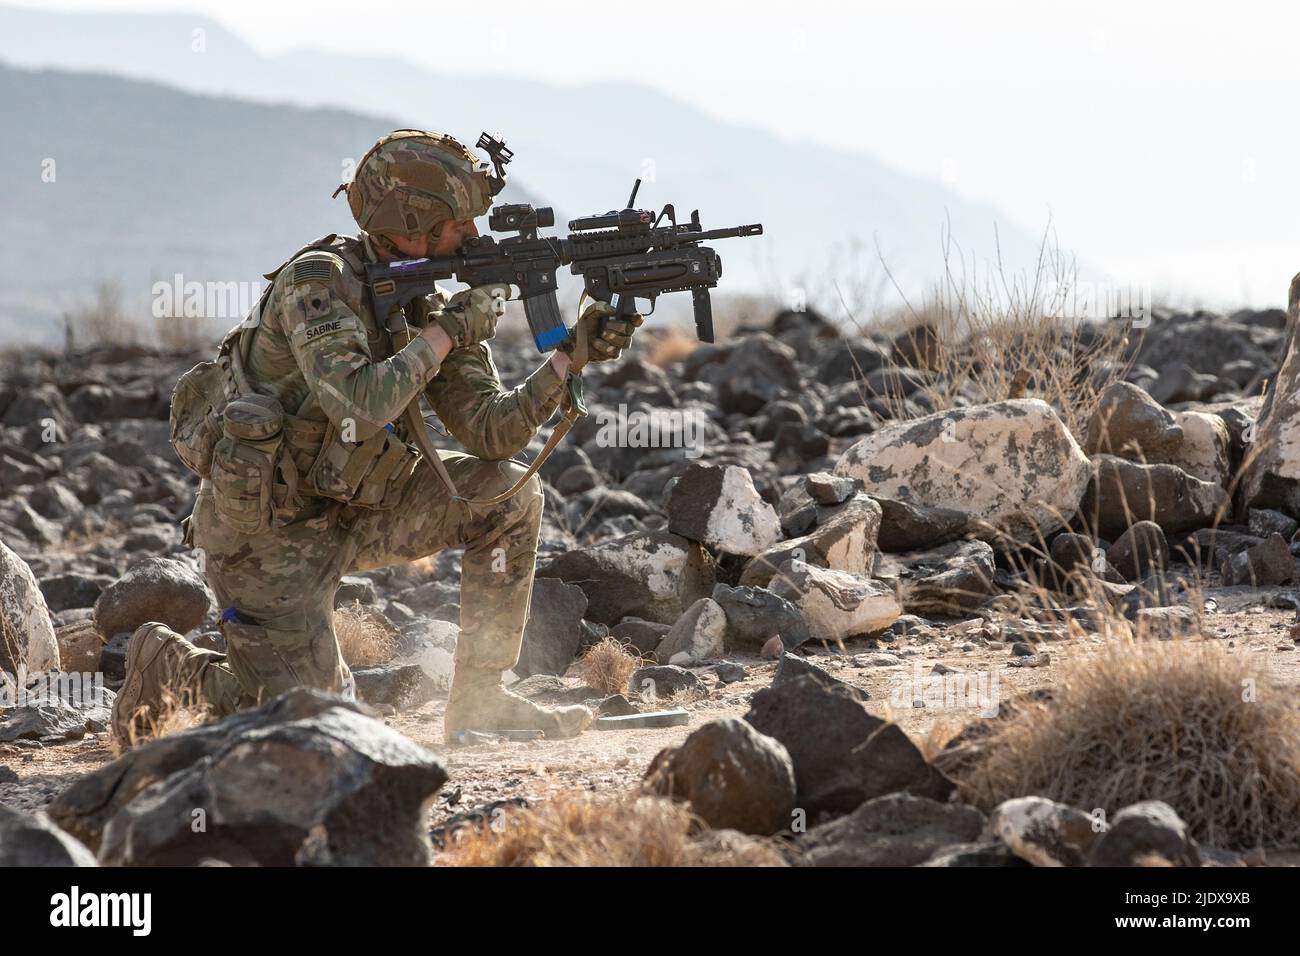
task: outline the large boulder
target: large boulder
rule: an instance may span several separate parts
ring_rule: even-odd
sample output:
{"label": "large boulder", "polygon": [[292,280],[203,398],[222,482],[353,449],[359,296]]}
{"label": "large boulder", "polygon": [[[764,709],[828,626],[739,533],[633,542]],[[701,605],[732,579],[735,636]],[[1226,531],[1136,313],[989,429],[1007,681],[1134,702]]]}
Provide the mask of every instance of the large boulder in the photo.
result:
{"label": "large boulder", "polygon": [[93,867],[97,865],[94,854],[80,842],[51,823],[44,813],[28,814],[0,805],[0,867]]}
{"label": "large boulder", "polygon": [[666,531],[635,532],[589,548],[575,549],[560,554],[537,572],[539,578],[556,578],[581,587],[588,599],[586,619],[612,626],[628,615],[672,625],[695,600],[709,595],[716,581],[716,573],[712,559],[700,544]]}
{"label": "large boulder", "polygon": [[842,455],[834,472],[861,479],[868,494],[887,496],[921,506],[963,510],[980,523],[971,530],[985,538],[1002,532],[1016,539],[1032,541],[1061,528],[1075,512],[1091,473],[1091,464],[1052,407],[1038,399],[1019,399],[944,411],[911,421],[887,426],[859,441]]}
{"label": "large boulder", "polygon": [[1300,348],[1297,344],[1297,323],[1292,323],[1288,333],[1282,365],[1267,395],[1255,426],[1247,431],[1246,453],[1239,484],[1241,510],[1250,507],[1275,509],[1300,519]]}
{"label": "large boulder", "polygon": [[0,541],[0,670],[13,675],[21,666],[30,672],[60,669],[59,649],[49,609],[40,587],[27,563]]}
{"label": "large boulder", "polygon": [[221,721],[149,742],[77,781],[49,805],[50,818],[95,851],[103,864],[192,866],[208,859],[237,865],[425,865],[432,855],[423,819],[427,803],[446,780],[446,772],[435,756],[340,697],[300,688]]}
{"label": "large boulder", "polygon": [[117,633],[132,632],[145,622],[161,622],[180,634],[184,634],[200,623],[211,607],[211,597],[200,575],[186,563],[168,558],[150,557],[134,565],[120,578],[104,590],[94,604],[94,617],[100,636],[107,640]]}
{"label": "large boulder", "polygon": [[854,635],[878,632],[891,625],[902,614],[902,607],[893,588],[878,581],[816,566],[803,561],[793,560],[783,564],[772,582],[770,590],[793,605],[802,615],[812,637],[822,640],[837,641]]}
{"label": "large boulder", "polygon": [[798,843],[804,865],[826,867],[907,867],[920,865],[938,852],[954,845],[970,843],[978,837],[984,825],[983,815],[976,809],[960,804],[950,804],[902,792],[877,797],[864,803],[848,815],[813,828]]}
{"label": "large boulder", "polygon": [[668,503],[669,531],[723,553],[752,556],[773,545],[781,536],[780,525],[773,507],[761,499],[748,470],[737,466],[717,466],[697,463],[691,465],[674,485]]}
{"label": "large boulder", "polygon": [[929,764],[903,730],[870,714],[859,700],[842,690],[827,686],[810,674],[765,689],[755,694],[745,719],[760,732],[781,742],[791,757],[797,788],[796,804],[814,820],[821,814],[846,814],[873,797],[904,790],[943,802],[955,790],[955,783]]}
{"label": "large boulder", "polygon": [[688,800],[692,810],[714,829],[733,829],[763,837],[790,828],[796,799],[796,783],[789,753],[779,742],[758,732],[748,723],[737,718],[724,718],[710,722],[691,733],[680,745],[659,751],[645,774],[644,787],[651,792]]}
{"label": "large boulder", "polygon": [[1225,513],[1230,502],[1222,486],[1197,479],[1176,466],[1167,464],[1142,464],[1107,455],[1094,457],[1096,472],[1079,507],[1080,516],[1087,525],[1095,525],[1098,536],[1114,540],[1138,521],[1153,521],[1167,534],[1177,534],[1212,525]]}

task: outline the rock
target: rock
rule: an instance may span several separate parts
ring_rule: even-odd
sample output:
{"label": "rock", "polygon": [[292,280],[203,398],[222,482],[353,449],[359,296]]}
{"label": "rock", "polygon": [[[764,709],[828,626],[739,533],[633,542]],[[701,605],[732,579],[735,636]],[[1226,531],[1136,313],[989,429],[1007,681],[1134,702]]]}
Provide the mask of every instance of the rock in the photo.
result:
{"label": "rock", "polygon": [[1174,465],[1200,480],[1226,487],[1232,477],[1230,433],[1222,418],[1217,415],[1200,411],[1180,411],[1175,416],[1184,438],[1169,455],[1152,460]]}
{"label": "rock", "polygon": [[390,663],[371,667],[352,669],[357,695],[363,702],[380,709],[389,708],[395,711],[403,711],[415,709],[434,699],[440,687],[418,664]]}
{"label": "rock", "polygon": [[94,854],[80,842],[54,825],[44,813],[28,814],[0,805],[0,867],[97,867]]}
{"label": "rock", "polygon": [[202,579],[189,565],[173,559],[152,557],[135,564],[119,579],[103,591],[94,605],[96,628],[105,640],[120,632],[132,632],[145,622],[161,622],[182,635],[200,624],[211,607],[211,599]]}
{"label": "rock", "polygon": [[938,851],[929,859],[920,865],[926,867],[1027,867],[1031,865],[1018,857],[1001,843],[965,843],[946,847]]}
{"label": "rock", "polygon": [[827,384],[835,384],[860,381],[881,368],[885,361],[885,350],[870,340],[864,338],[849,342],[840,342],[827,349],[817,371],[817,381]]}
{"label": "rock", "polygon": [[649,655],[654,653],[666,635],[671,629],[671,625],[663,624],[629,616],[621,621],[611,629],[610,635],[621,642],[630,646],[642,655]]}
{"label": "rock", "polygon": [[718,405],[725,412],[739,412],[749,416],[756,413],[767,403],[788,393],[796,393],[800,389],[801,379],[795,360],[795,351],[764,333],[745,337],[734,346],[717,371]]}
{"label": "rock", "polygon": [[1137,607],[1130,616],[1138,628],[1139,633],[1147,637],[1168,640],[1194,634],[1199,631],[1200,622],[1195,610],[1185,606],[1171,606],[1169,607]]}
{"label": "rock", "polygon": [[1126,530],[1106,552],[1106,558],[1119,574],[1127,581],[1138,581],[1154,573],[1162,573],[1169,562],[1169,546],[1164,532],[1159,525],[1151,521],[1139,521]]}
{"label": "rock", "polygon": [[630,681],[630,689],[639,694],[643,700],[651,701],[674,696],[680,693],[697,693],[704,690],[704,686],[697,675],[677,665],[659,665],[639,668],[633,675]]}
{"label": "rock", "polygon": [[984,825],[983,815],[973,808],[958,804],[948,804],[907,793],[891,793],[864,802],[847,816],[814,827],[797,844],[803,852],[801,863],[811,866],[909,867],[922,864],[938,852],[955,844],[965,844],[977,839]]}
{"label": "rock", "polygon": [[715,665],[713,669],[722,684],[728,684],[743,681],[748,675],[746,668],[742,665],[732,662],[724,661]]}
{"label": "rock", "polygon": [[724,650],[724,637],[727,625],[726,615],[722,608],[710,598],[700,598],[674,624],[657,649],[657,658],[670,664],[688,666],[721,656]]}
{"label": "rock", "polygon": [[1066,590],[1073,580],[1081,576],[1086,578],[1098,573],[1104,578],[1110,567],[1106,560],[1105,553],[1100,550],[1093,539],[1085,535],[1062,532],[1052,539],[1049,549],[1050,568],[1056,580],[1051,582],[1056,590]]}
{"label": "rock", "polygon": [[106,680],[122,682],[125,678],[125,658],[131,632],[123,632],[116,635],[104,645],[101,652],[98,670],[104,673]]}
{"label": "rock", "polygon": [[1296,559],[1291,553],[1286,539],[1274,532],[1262,542],[1234,555],[1224,562],[1222,569],[1224,584],[1229,586],[1246,584],[1258,587],[1284,584],[1293,581],[1296,576]]}
{"label": "rock", "polygon": [[760,648],[773,636],[779,636],[786,649],[794,649],[810,639],[811,633],[801,613],[787,600],[764,588],[750,587],[730,587],[718,583],[711,598],[723,608],[727,624],[725,643],[728,648]]}
{"label": "rock", "polygon": [[969,529],[970,517],[964,512],[953,508],[925,506],[879,495],[871,496],[881,506],[882,516],[877,541],[878,549],[887,552],[904,552],[940,546],[961,537]]}
{"label": "rock", "polygon": [[[340,698],[312,690],[297,688],[259,707],[210,724],[149,742],[75,782],[49,805],[51,819],[98,852],[101,864],[194,866],[207,857],[236,865],[412,866],[430,863],[431,853],[423,811],[447,776],[434,755]],[[197,833],[191,828],[200,810],[207,830]]]}
{"label": "rock", "polygon": [[624,617],[633,616],[671,625],[692,602],[711,593],[715,580],[715,564],[701,545],[669,532],[650,531],[636,533],[604,542],[591,548],[574,549],[560,554],[537,572],[539,578],[556,578],[581,587],[588,599],[587,619],[612,626]]}
{"label": "rock", "polygon": [[723,553],[752,556],[773,545],[781,537],[780,526],[775,511],[759,495],[747,470],[736,466],[715,466],[696,463],[691,465],[674,486],[668,503],[669,531]]}
{"label": "rock", "polygon": [[1036,866],[1047,867],[1083,866],[1100,833],[1093,827],[1093,818],[1078,809],[1037,796],[1008,799],[994,809],[989,821],[989,828],[1016,856]]}
{"label": "rock", "polygon": [[97,689],[78,682],[78,686],[53,687],[45,694],[5,710],[0,718],[0,744],[21,740],[33,740],[48,744],[83,738],[87,732],[101,732],[107,729],[112,705],[115,696],[112,691],[102,688]]}
{"label": "rock", "polygon": [[924,616],[960,616],[969,610],[980,606],[996,592],[993,548],[982,540],[957,541],[926,552],[899,556],[907,569],[900,579],[903,605],[909,613]]}
{"label": "rock", "polygon": [[562,675],[572,664],[578,654],[583,635],[581,623],[588,606],[588,599],[580,587],[550,578],[535,579],[519,660],[513,669],[521,678],[539,673]]}
{"label": "rock", "polygon": [[90,620],[74,620],[74,622],[55,628],[55,639],[59,645],[59,669],[75,674],[84,674],[98,669],[100,656],[104,653],[104,641],[100,639],[99,632],[95,630],[95,623]]}
{"label": "rock", "polygon": [[837,476],[826,472],[815,472],[803,477],[802,485],[811,500],[816,504],[831,506],[845,503],[861,491],[862,483],[856,479]]}
{"label": "rock", "polygon": [[943,359],[942,343],[939,331],[933,323],[923,322],[898,334],[891,342],[891,353],[896,364],[906,367],[936,371],[941,370]]}
{"label": "rock", "polygon": [[991,537],[999,530],[1018,540],[1036,540],[1062,527],[1076,511],[1092,468],[1059,416],[1046,403],[1035,399],[1019,399],[944,411],[906,422],[886,426],[846,450],[835,467],[834,473],[862,479],[866,493],[902,500],[914,505],[962,510],[983,524],[973,530],[982,537]]}
{"label": "rock", "polygon": [[1145,801],[1124,808],[1116,814],[1107,831],[1095,844],[1088,859],[1088,867],[1170,866],[1181,867],[1198,867],[1201,861],[1197,844],[1174,809],[1162,801]]}
{"label": "rock", "polygon": [[771,459],[782,474],[797,473],[807,463],[821,458],[828,453],[830,446],[830,437],[815,425],[808,423],[784,423],[778,428],[772,446]]}
{"label": "rock", "polygon": [[1140,462],[1167,462],[1184,440],[1184,434],[1174,415],[1158,403],[1142,388],[1127,382],[1112,382],[1103,392],[1098,405],[1088,423],[1084,447],[1087,454],[1108,454]]}
{"label": "rock", "polygon": [[941,801],[946,800],[956,786],[943,774],[929,765],[905,733],[897,726],[874,717],[859,702],[822,684],[815,676],[804,676],[757,692],[745,717],[758,731],[780,741],[791,756],[797,787],[796,804],[813,819],[822,814],[847,813],[873,797],[902,790]]}
{"label": "rock", "polygon": [[772,592],[790,602],[801,614],[812,636],[818,640],[837,641],[853,635],[875,632],[888,627],[902,612],[902,607],[893,589],[879,582],[838,571],[822,568],[797,560],[784,563],[771,588]]}
{"label": "rock", "polygon": [[59,647],[46,600],[28,564],[0,540],[0,670],[13,675],[21,666],[29,672],[60,669]]}
{"label": "rock", "polygon": [[1167,534],[1176,534],[1212,525],[1230,503],[1226,492],[1219,486],[1195,478],[1175,466],[1166,464],[1142,465],[1107,455],[1099,455],[1094,459],[1097,470],[1085,493],[1079,512],[1088,524],[1095,522],[1098,536],[1114,540],[1137,521],[1153,520]]}
{"label": "rock", "polygon": [[860,493],[842,504],[825,507],[819,510],[814,530],[807,534],[781,542],[763,551],[747,564],[739,582],[743,586],[766,586],[784,563],[793,560],[854,575],[867,576],[874,561],[877,534],[881,521],[881,508],[875,501]]}
{"label": "rock", "polygon": [[1300,525],[1296,520],[1280,512],[1274,510],[1253,508],[1248,510],[1248,525],[1250,534],[1261,539],[1273,534],[1279,534],[1288,540],[1292,539]]}
{"label": "rock", "polygon": [[390,663],[417,664],[440,692],[448,691],[454,672],[454,653],[459,634],[459,626],[450,622],[425,618],[418,618],[402,628],[400,645],[397,654]]}
{"label": "rock", "polygon": [[1239,499],[1241,507],[1271,508],[1300,519],[1300,354],[1296,342],[1296,326],[1294,322],[1287,331],[1284,357],[1274,382],[1268,390],[1255,425],[1248,432],[1246,460],[1239,475]]}
{"label": "rock", "polygon": [[724,718],[707,723],[690,734],[680,745],[659,751],[646,772],[642,786],[649,792],[688,800],[694,813],[713,829],[732,829],[753,835],[768,836],[791,827],[795,805],[796,787],[790,756],[779,742],[756,731],[751,725],[737,718]]}
{"label": "rock", "polygon": [[354,575],[345,575],[340,581],[336,589],[334,599],[334,605],[336,609],[357,602],[363,605],[374,605],[380,603],[374,582],[367,578]]}
{"label": "rock", "polygon": [[75,572],[70,572],[42,578],[41,589],[50,610],[56,612],[76,608],[93,606],[104,589],[113,583],[114,578],[104,574],[86,574]]}
{"label": "rock", "polygon": [[789,683],[801,677],[810,676],[818,680],[822,685],[859,702],[870,700],[870,695],[865,689],[846,683],[810,661],[791,653],[784,653],[780,659],[771,686],[778,687]]}

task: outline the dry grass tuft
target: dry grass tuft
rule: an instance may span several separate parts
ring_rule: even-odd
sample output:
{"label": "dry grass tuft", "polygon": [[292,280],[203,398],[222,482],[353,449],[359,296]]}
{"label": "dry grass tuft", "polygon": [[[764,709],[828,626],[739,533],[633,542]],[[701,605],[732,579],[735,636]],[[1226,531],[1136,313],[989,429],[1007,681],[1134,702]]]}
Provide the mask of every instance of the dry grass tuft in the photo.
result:
{"label": "dry grass tuft", "polygon": [[967,797],[986,810],[1013,796],[1040,795],[1090,811],[1102,807],[1110,816],[1131,802],[1160,799],[1175,808],[1197,838],[1213,846],[1236,849],[1300,845],[1300,712],[1290,695],[1270,683],[1250,658],[1202,641],[1135,642],[1114,640],[1094,655],[1065,666],[1050,702],[1018,702],[990,734],[979,758],[958,774]]}
{"label": "dry grass tuft", "polygon": [[342,657],[350,667],[368,667],[384,664],[390,661],[396,652],[397,642],[391,629],[375,618],[372,613],[358,602],[334,610],[334,627]]}
{"label": "dry grass tuft", "polygon": [[179,695],[170,690],[164,690],[160,704],[157,708],[141,707],[133,714],[127,729],[128,738],[125,743],[114,737],[112,744],[115,754],[120,754],[141,744],[202,725],[211,720],[213,715],[207,705],[194,693],[186,692]]}
{"label": "dry grass tuft", "polygon": [[666,326],[661,330],[656,329],[654,334],[648,337],[646,360],[651,364],[663,368],[684,360],[700,345],[695,337],[680,326],[674,324]]}
{"label": "dry grass tuft", "polygon": [[645,663],[623,643],[612,637],[608,637],[588,648],[576,664],[578,673],[587,685],[601,690],[608,695],[627,694],[632,674]]}
{"label": "dry grass tuft", "polygon": [[721,839],[712,831],[701,831],[699,822],[684,805],[664,798],[631,794],[611,797],[574,791],[555,794],[532,808],[503,812],[493,823],[481,828],[460,830],[454,844],[437,858],[437,865],[466,867],[637,866],[663,867],[690,866],[781,866],[784,861],[774,845],[751,838]]}

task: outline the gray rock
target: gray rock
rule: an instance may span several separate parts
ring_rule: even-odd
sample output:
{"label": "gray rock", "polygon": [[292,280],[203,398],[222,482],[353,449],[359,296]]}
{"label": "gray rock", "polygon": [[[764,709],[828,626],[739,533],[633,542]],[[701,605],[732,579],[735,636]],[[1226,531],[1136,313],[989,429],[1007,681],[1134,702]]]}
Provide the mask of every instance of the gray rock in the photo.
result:
{"label": "gray rock", "polygon": [[1293,581],[1296,576],[1296,559],[1291,553],[1287,540],[1277,533],[1273,533],[1263,541],[1229,558],[1222,567],[1224,582],[1228,586],[1239,585],[1266,586],[1283,584]]}
{"label": "gray rock", "polygon": [[801,385],[801,377],[796,364],[794,351],[765,333],[747,336],[733,347],[717,371],[715,380],[718,387],[718,405],[725,412],[740,412],[749,416],[758,411],[770,401],[798,391]]}
{"label": "gray rock", "polygon": [[334,607],[338,608],[357,602],[364,605],[375,605],[380,603],[374,582],[367,578],[354,575],[345,575],[340,581],[336,589],[334,599]]}
{"label": "gray rock", "polygon": [[773,545],[780,537],[780,527],[775,511],[759,495],[747,470],[736,466],[718,466],[696,463],[687,469],[673,488],[668,503],[669,531],[718,551],[730,554],[752,556]]}
{"label": "gray rock", "polygon": [[841,504],[819,507],[814,528],[808,534],[776,543],[757,554],[746,566],[739,583],[743,586],[767,587],[786,561],[796,561],[852,575],[864,576],[869,574],[875,558],[877,537],[882,517],[881,507],[868,496],[860,494]]}
{"label": "gray rock", "polygon": [[58,690],[4,711],[0,721],[0,742],[11,742],[19,740],[32,740],[49,743],[80,739],[88,732],[101,732],[107,729],[111,707],[115,696],[111,690],[103,689],[102,694],[92,694],[92,688],[85,687],[82,695],[64,693]]}
{"label": "gray rock", "polygon": [[1004,801],[995,808],[989,820],[989,828],[1015,855],[1036,866],[1055,867],[1071,867],[1084,865],[1093,846],[1101,833],[1093,827],[1093,818],[1078,809],[1037,796],[1030,796]]}
{"label": "gray rock", "polygon": [[1164,532],[1159,525],[1151,521],[1139,521],[1126,530],[1105,553],[1108,561],[1125,580],[1138,581],[1154,573],[1162,573],[1169,562],[1169,546]]}
{"label": "gray rock", "polygon": [[954,542],[925,552],[905,555],[898,559],[908,567],[901,580],[903,605],[908,612],[919,615],[958,616],[971,609],[979,607],[996,592],[995,563],[993,548],[982,540]]}
{"label": "gray rock", "polygon": [[920,865],[926,867],[1029,867],[1033,865],[1016,856],[1011,850],[1001,843],[963,843],[943,848],[935,853],[932,857]]}
{"label": "gray rock", "polygon": [[1179,867],[1198,867],[1201,863],[1198,845],[1188,832],[1187,827],[1172,807],[1161,801],[1145,801],[1124,808],[1116,814],[1107,831],[1096,843],[1088,859],[1088,867],[1128,867],[1146,865],[1165,865]]}
{"label": "gray rock", "polygon": [[539,674],[563,675],[578,655],[583,637],[581,623],[588,606],[588,599],[580,587],[553,578],[539,578],[534,583],[519,661],[513,670],[521,677]]}
{"label": "gray rock", "polygon": [[104,589],[113,583],[114,578],[101,574],[88,574],[77,572],[68,572],[44,578],[41,582],[41,590],[51,611],[60,611],[76,608],[93,606]]}
{"label": "gray rock", "polygon": [[725,718],[708,723],[691,733],[680,745],[659,751],[645,774],[643,786],[650,792],[687,800],[695,813],[714,829],[733,829],[763,837],[790,828],[795,804],[796,786],[790,756],[779,742],[756,731],[751,725],[737,718]]}
{"label": "gray rock", "polygon": [[120,578],[106,589],[94,603],[96,628],[105,640],[120,632],[132,632],[145,622],[161,622],[182,635],[200,624],[211,607],[211,597],[200,575],[187,564],[171,559],[153,557],[135,564]]}
{"label": "gray rock", "polygon": [[439,689],[438,683],[417,664],[390,663],[371,667],[352,669],[357,696],[366,703],[379,709],[390,708],[395,711],[403,711],[415,709],[434,699]]}
{"label": "gray rock", "polygon": [[16,673],[20,664],[29,671],[57,670],[60,665],[59,649],[49,609],[44,596],[28,564],[0,541],[0,671],[11,674]]}
{"label": "gray rock", "polygon": [[1270,509],[1250,508],[1248,512],[1248,525],[1250,534],[1260,538],[1265,538],[1273,534],[1280,534],[1289,541],[1300,527],[1300,522],[1278,511]]}
{"label": "gray rock", "polygon": [[635,617],[626,617],[611,629],[610,635],[621,642],[629,645],[642,655],[649,655],[654,653],[667,633],[671,630],[671,625],[650,621]]}
{"label": "gray rock", "polygon": [[860,702],[870,700],[870,695],[866,690],[841,680],[809,660],[790,653],[784,653],[778,662],[771,686],[779,687],[806,676],[813,677],[826,687]]}
{"label": "gray rock", "polygon": [[714,589],[712,597],[723,609],[727,624],[725,643],[728,648],[760,648],[773,636],[779,635],[785,648],[791,650],[806,642],[812,636],[801,614],[789,601],[764,588],[748,587],[730,587],[719,583]]}
{"label": "gray rock", "polygon": [[794,559],[783,564],[771,588],[773,592],[793,604],[802,616],[814,638],[826,641],[839,641],[856,635],[874,633],[890,626],[903,611],[893,587],[873,579],[819,567]]}
{"label": "gray rock", "polygon": [[812,866],[830,866],[907,867],[920,865],[945,848],[974,841],[984,827],[984,816],[973,808],[958,804],[949,804],[907,793],[891,793],[864,802],[850,814],[812,828],[798,844],[803,851],[802,864]]}
{"label": "gray rock", "polygon": [[641,695],[643,700],[654,700],[671,697],[683,692],[690,693],[702,691],[703,685],[698,676],[682,667],[671,665],[644,666],[633,673],[630,683],[631,690]]}
{"label": "gray rock", "polygon": [[27,814],[0,805],[0,867],[97,867],[93,853],[80,842],[54,825],[44,813]]}
{"label": "gray rock", "polygon": [[1152,520],[1167,534],[1177,534],[1212,525],[1230,504],[1227,493],[1219,485],[1201,481],[1172,465],[1165,464],[1143,465],[1107,455],[1094,456],[1096,471],[1079,506],[1080,515],[1090,524],[1095,522],[1097,534],[1112,541],[1138,521]]}
{"label": "gray rock", "polygon": [[848,813],[870,798],[901,790],[945,801],[956,785],[928,763],[901,728],[872,716],[859,702],[822,684],[816,677],[806,676],[757,692],[745,717],[757,730],[780,741],[791,755],[798,789],[797,804],[813,819],[822,814]]}
{"label": "gray rock", "polygon": [[1128,382],[1113,382],[1104,390],[1097,408],[1088,423],[1084,449],[1090,455],[1102,453],[1137,461],[1156,462],[1167,461],[1183,441],[1183,432],[1174,415],[1163,407],[1141,388]]}
{"label": "gray rock", "polygon": [[880,495],[871,495],[883,510],[877,541],[879,549],[886,552],[905,552],[936,547],[950,542],[964,535],[969,530],[970,518],[965,512],[953,508],[922,505]]}
{"label": "gray rock", "polygon": [[[426,865],[431,858],[423,807],[446,780],[446,772],[434,755],[339,697],[301,688],[220,721],[149,742],[77,781],[50,804],[49,815],[58,825],[97,851],[101,864],[194,866],[207,857],[236,865]],[[192,830],[197,811],[202,811],[206,832]]]}
{"label": "gray rock", "polygon": [[669,664],[688,666],[721,656],[724,650],[724,636],[726,632],[727,620],[723,609],[710,598],[701,598],[688,608],[664,637],[656,652],[656,658]]}

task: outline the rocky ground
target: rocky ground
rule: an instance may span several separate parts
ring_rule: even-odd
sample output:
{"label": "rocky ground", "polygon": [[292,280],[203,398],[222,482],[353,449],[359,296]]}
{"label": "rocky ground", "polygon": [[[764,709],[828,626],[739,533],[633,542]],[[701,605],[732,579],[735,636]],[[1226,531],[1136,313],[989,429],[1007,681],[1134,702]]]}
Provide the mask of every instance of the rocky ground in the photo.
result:
{"label": "rocky ground", "polygon": [[[635,792],[655,760],[649,787],[684,798],[711,827],[782,838],[789,857],[800,862],[989,865],[1135,859],[1153,851],[1174,862],[1290,862],[1289,848],[1203,847],[1166,803],[1111,808],[1109,826],[1079,837],[1079,809],[1037,798],[975,810],[962,788],[961,746],[1011,702],[1049,695],[1063,672],[1120,639],[1204,641],[1251,662],[1273,685],[1295,689],[1297,481],[1285,403],[1262,398],[1267,381],[1293,395],[1285,312],[1161,314],[1105,351],[1103,331],[1085,329],[1053,345],[1066,385],[1050,369],[1010,370],[1004,395],[943,329],[923,327],[898,336],[845,336],[813,313],[786,313],[717,345],[683,349],[672,338],[648,339],[609,373],[588,373],[591,412],[543,470],[548,502],[532,613],[516,678],[538,700],[587,702],[606,717],[681,708],[686,724],[648,729],[594,729],[570,741],[484,740],[446,749],[440,723],[458,618],[458,553],[346,578],[335,602],[382,661],[354,667],[373,719],[308,694],[281,699],[240,720],[165,738],[115,761],[99,708],[50,700],[0,708],[0,807],[50,818],[108,862],[198,862],[182,839],[152,817],[172,794],[198,787],[213,800],[251,786],[239,769],[253,730],[270,731],[286,768],[300,763],[313,734],[331,737],[344,756],[301,769],[314,794],[341,792],[335,807],[303,793],[265,795],[268,805],[300,799],[329,838],[285,822],[285,845],[251,860],[237,824],[203,854],[230,862],[380,862],[422,858],[406,831],[360,843],[331,829],[331,812],[351,815],[391,791],[385,813],[424,832],[463,812],[521,798],[537,806],[558,791]],[[0,670],[101,672],[110,691],[121,682],[125,638],[140,621],[159,619],[220,651],[218,612],[176,525],[189,512],[197,483],[170,452],[166,405],[175,376],[201,358],[117,347],[65,358],[10,357],[0,380]],[[609,637],[643,659],[626,687],[591,687],[579,660]],[[520,381],[537,356],[501,347],[497,360],[505,381]],[[53,827],[48,818],[0,816],[0,830]],[[108,785],[115,796],[108,811],[95,801]]]}

